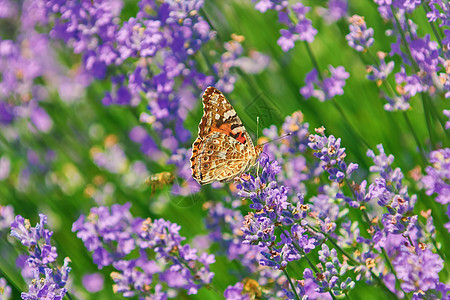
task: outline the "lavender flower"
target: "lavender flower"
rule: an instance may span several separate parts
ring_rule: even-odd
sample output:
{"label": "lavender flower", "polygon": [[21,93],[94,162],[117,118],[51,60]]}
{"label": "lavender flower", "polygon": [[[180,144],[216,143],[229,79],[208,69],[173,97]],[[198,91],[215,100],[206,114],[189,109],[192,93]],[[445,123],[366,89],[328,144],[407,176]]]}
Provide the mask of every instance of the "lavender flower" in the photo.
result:
{"label": "lavender flower", "polygon": [[11,287],[8,285],[6,280],[2,277],[0,279],[0,297],[2,300],[6,300],[11,299]]}
{"label": "lavender flower", "polygon": [[426,194],[429,195],[437,194],[435,200],[440,203],[446,205],[450,203],[450,186],[449,182],[450,176],[450,148],[445,148],[434,151],[430,153],[430,163],[432,163],[432,166],[427,166],[425,170],[427,175],[422,178],[422,182],[426,190]]}
{"label": "lavender flower", "polygon": [[319,251],[319,259],[321,263],[319,266],[320,273],[316,274],[316,278],[314,278],[314,282],[318,285],[317,292],[322,293],[331,291],[335,295],[339,295],[348,293],[355,285],[355,282],[349,277],[344,276],[347,271],[349,266],[346,264],[341,264],[337,256],[337,252],[334,248],[330,250],[326,244],[322,244],[322,248]]}
{"label": "lavender flower", "polygon": [[445,110],[444,109],[443,114],[449,118],[448,122],[447,120],[446,122],[445,127],[446,130],[450,129],[450,114],[450,110]]}
{"label": "lavender flower", "polygon": [[88,292],[93,293],[103,290],[104,279],[102,275],[99,273],[94,273],[90,274],[86,274],[83,278],[82,281],[83,285],[86,289]]}
{"label": "lavender flower", "polygon": [[372,45],[374,41],[373,34],[373,28],[367,28],[366,24],[363,17],[357,15],[353,15],[353,16],[349,18],[349,22],[351,23],[349,27],[351,32],[346,36],[349,46],[360,52],[368,48]]}
{"label": "lavender flower", "polygon": [[248,294],[244,293],[243,292],[243,284],[239,282],[236,283],[236,284],[232,286],[228,286],[225,291],[224,294],[225,299],[230,300],[250,300],[250,296]]}
{"label": "lavender flower", "polygon": [[[126,297],[137,295],[141,297],[149,296],[160,297],[168,297],[166,293],[158,283],[151,290],[149,286],[153,281],[153,277],[158,275],[159,281],[166,283],[169,288],[184,289],[190,294],[196,294],[200,287],[211,282],[214,273],[210,272],[209,265],[215,261],[214,256],[203,253],[197,256],[197,251],[188,245],[180,245],[185,238],[179,235],[180,226],[161,219],[156,220],[133,218],[129,212],[130,204],[121,205],[113,205],[110,209],[106,207],[93,208],[87,221],[83,214],[73,225],[73,231],[78,231],[77,236],[83,240],[87,249],[93,252],[94,263],[101,267],[112,264],[116,271],[110,275],[115,283],[113,290],[117,293],[121,293]],[[139,254],[137,258],[128,258],[128,254],[136,249]],[[152,250],[154,259],[149,259],[147,252]],[[158,264],[162,260],[167,261],[164,265]]]}
{"label": "lavender flower", "polygon": [[325,163],[322,167],[330,174],[329,179],[339,183],[350,176],[358,167],[358,165],[353,163],[347,166],[344,160],[346,155],[345,148],[341,148],[340,143],[341,142],[340,138],[336,139],[333,135],[326,137],[324,133],[325,129],[323,127],[315,130],[321,135],[310,135],[309,140],[308,146],[315,151],[314,155],[320,159],[321,161]]}
{"label": "lavender flower", "polygon": [[[278,10],[279,22],[288,26],[288,29],[281,29],[280,31],[281,35],[277,42],[277,43],[285,52],[293,48],[296,41],[305,41],[309,43],[313,42],[314,38],[317,33],[317,29],[313,28],[311,20],[306,18],[306,14],[311,9],[300,3],[295,3],[290,8],[287,1],[276,1],[264,0],[258,2],[255,6],[256,9],[263,13],[270,9]],[[294,15],[296,19],[294,23],[289,17],[289,15]]]}
{"label": "lavender flower", "polygon": [[386,208],[389,212],[382,215],[382,221],[385,231],[397,234],[409,235],[410,231],[414,226],[417,220],[417,215],[410,216],[417,198],[416,194],[410,197],[408,194],[407,186],[402,185],[403,174],[399,168],[392,170],[391,165],[394,159],[392,155],[386,156],[382,145],[377,145],[380,154],[376,156],[372,150],[367,150],[367,155],[373,159],[375,165],[370,167],[370,172],[379,172],[380,176],[370,186],[367,195],[368,199],[377,200],[378,205]]}
{"label": "lavender flower", "polygon": [[213,65],[215,73],[218,74],[220,79],[217,82],[216,87],[224,92],[229,93],[233,91],[235,83],[237,79],[235,75],[230,71],[234,68],[239,68],[248,73],[258,73],[267,67],[270,61],[269,57],[256,51],[250,52],[250,57],[244,56],[244,50],[241,44],[245,37],[232,34],[232,40],[224,44],[226,51],[221,56],[221,60]]}
{"label": "lavender flower", "polygon": [[[336,68],[329,66],[329,70],[331,74],[331,77],[322,79],[323,81],[318,79],[318,74],[316,69],[314,69],[306,75],[305,82],[306,85],[300,89],[300,93],[307,99],[311,97],[316,97],[322,102],[326,100],[330,99],[337,95],[341,95],[344,93],[343,88],[345,85],[345,80],[349,78],[349,73],[346,72],[344,67],[340,66]],[[315,90],[315,85],[319,87]]]}
{"label": "lavender flower", "polygon": [[325,20],[328,24],[330,24],[336,22],[341,19],[347,16],[348,12],[348,1],[346,0],[329,0],[327,4],[328,4],[328,8],[318,8],[318,12]]}
{"label": "lavender flower", "polygon": [[402,280],[401,287],[407,293],[420,290],[424,292],[431,290],[436,289],[439,283],[439,273],[443,267],[443,261],[438,255],[433,253],[428,249],[422,250],[418,247],[417,254],[406,251],[401,251],[397,257],[392,262],[396,270],[398,278]]}
{"label": "lavender flower", "polygon": [[3,206],[0,205],[0,233],[2,236],[4,232],[7,228],[9,231],[10,227],[10,226],[13,221],[15,217],[14,210],[12,206],[11,205]]}
{"label": "lavender flower", "polygon": [[64,265],[59,268],[53,266],[57,256],[56,248],[50,244],[53,232],[44,228],[47,223],[47,217],[40,213],[40,221],[35,227],[31,227],[29,220],[25,219],[21,216],[17,215],[11,225],[11,235],[19,240],[23,246],[28,247],[29,256],[26,261],[28,267],[32,268],[33,278],[29,286],[29,290],[21,295],[22,299],[36,299],[40,298],[61,299],[66,295],[67,291],[65,287],[69,273],[71,269],[68,265],[70,260],[67,256],[64,260]]}
{"label": "lavender flower", "polygon": [[384,80],[386,80],[388,76],[393,70],[394,66],[394,62],[392,61],[391,61],[387,63],[385,61],[386,53],[382,52],[377,52],[377,57],[378,57],[380,61],[378,65],[372,65],[368,66],[367,71],[370,74],[366,76],[370,80],[372,80],[377,81],[377,85],[380,86]]}

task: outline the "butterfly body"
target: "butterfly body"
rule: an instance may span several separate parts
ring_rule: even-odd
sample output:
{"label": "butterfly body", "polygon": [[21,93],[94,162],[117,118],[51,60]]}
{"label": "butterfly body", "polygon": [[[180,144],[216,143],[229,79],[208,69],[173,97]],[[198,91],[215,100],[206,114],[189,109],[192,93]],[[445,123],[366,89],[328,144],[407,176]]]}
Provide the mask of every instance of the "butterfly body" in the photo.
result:
{"label": "butterfly body", "polygon": [[235,110],[220,91],[213,87],[208,87],[205,91],[202,98],[203,101],[204,113],[199,126],[198,138],[193,142],[191,162],[192,176],[198,183],[204,185],[215,181],[228,182],[248,171],[256,162],[263,149],[262,145],[254,146],[250,136],[245,129]]}

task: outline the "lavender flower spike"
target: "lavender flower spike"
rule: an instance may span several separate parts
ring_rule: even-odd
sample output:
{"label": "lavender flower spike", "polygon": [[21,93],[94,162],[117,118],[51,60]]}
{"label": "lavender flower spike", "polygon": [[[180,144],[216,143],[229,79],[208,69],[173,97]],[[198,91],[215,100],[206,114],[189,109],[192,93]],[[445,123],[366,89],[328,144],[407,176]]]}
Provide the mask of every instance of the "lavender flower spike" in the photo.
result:
{"label": "lavender flower spike", "polygon": [[349,25],[350,33],[346,37],[347,40],[350,47],[354,48],[356,51],[361,52],[368,48],[372,45],[374,41],[373,34],[374,33],[373,28],[367,28],[366,24],[363,17],[357,15],[353,15],[353,16],[349,18],[350,26]]}
{"label": "lavender flower spike", "polygon": [[57,256],[56,247],[51,245],[51,237],[53,232],[44,228],[47,223],[47,216],[40,214],[40,221],[35,227],[31,227],[29,220],[17,215],[11,225],[11,235],[21,241],[22,245],[28,247],[29,256],[26,261],[27,265],[32,269],[33,275],[33,279],[30,283],[28,292],[23,292],[21,295],[22,299],[49,299],[60,300],[66,295],[67,291],[65,287],[71,268],[67,265],[71,262],[67,256],[64,260],[64,264],[61,268],[56,267],[52,264],[56,261]]}

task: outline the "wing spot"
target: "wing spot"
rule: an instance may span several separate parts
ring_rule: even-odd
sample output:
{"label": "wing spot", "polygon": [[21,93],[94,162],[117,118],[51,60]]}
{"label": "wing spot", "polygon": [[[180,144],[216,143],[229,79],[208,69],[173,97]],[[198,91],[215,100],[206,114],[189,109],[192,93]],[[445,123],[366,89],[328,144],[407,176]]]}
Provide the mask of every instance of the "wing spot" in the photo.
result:
{"label": "wing spot", "polygon": [[204,163],[203,166],[204,169],[209,169],[210,165],[209,163]]}
{"label": "wing spot", "polygon": [[209,157],[208,156],[204,156],[203,159],[203,161],[208,161],[209,159]]}

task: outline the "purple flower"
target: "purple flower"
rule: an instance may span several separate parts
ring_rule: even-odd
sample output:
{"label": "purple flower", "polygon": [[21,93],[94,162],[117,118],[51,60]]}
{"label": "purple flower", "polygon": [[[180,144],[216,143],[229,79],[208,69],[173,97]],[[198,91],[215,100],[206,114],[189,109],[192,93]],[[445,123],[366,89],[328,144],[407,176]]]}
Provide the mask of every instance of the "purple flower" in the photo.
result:
{"label": "purple flower", "polygon": [[11,205],[3,206],[0,205],[0,234],[2,235],[5,230],[10,228],[12,222],[14,221],[15,217],[14,210],[12,206]]}
{"label": "purple flower", "polygon": [[445,205],[450,203],[450,186],[449,182],[450,178],[450,148],[445,148],[434,151],[430,153],[430,162],[433,166],[427,166],[425,170],[427,175],[423,177],[421,181],[424,186],[427,195],[433,195],[435,192],[437,195],[435,200],[440,203]]}
{"label": "purple flower", "polygon": [[53,232],[44,228],[47,221],[47,217],[40,213],[40,221],[35,227],[31,227],[29,220],[25,219],[21,216],[17,215],[11,225],[11,235],[21,241],[22,245],[28,247],[28,256],[26,260],[26,266],[30,268],[33,273],[34,280],[31,281],[28,292],[22,294],[22,299],[38,299],[43,298],[62,299],[67,292],[65,286],[68,278],[68,274],[71,269],[68,265],[70,260],[67,256],[64,260],[64,264],[61,268],[53,267],[52,263],[56,261],[57,256],[56,247],[51,246],[51,237]]}
{"label": "purple flower", "polygon": [[86,289],[88,292],[93,293],[100,291],[103,289],[104,280],[103,276],[99,273],[93,273],[91,274],[87,274],[83,276],[82,281],[83,285]]}
{"label": "purple flower", "polygon": [[348,1],[346,0],[332,0],[328,1],[328,7],[327,9],[323,8],[318,8],[319,13],[326,21],[329,24],[333,23],[347,16],[348,10]]}
{"label": "purple flower", "polygon": [[53,125],[53,121],[51,120],[49,116],[43,108],[37,107],[31,113],[30,119],[33,124],[39,131],[44,132],[49,132],[51,129]]}
{"label": "purple flower", "polygon": [[[300,93],[307,99],[311,97],[316,97],[322,102],[326,100],[330,99],[337,95],[341,95],[344,93],[343,88],[345,85],[345,80],[349,78],[349,73],[344,70],[346,69],[342,66],[339,66],[336,68],[329,66],[329,70],[332,76],[328,78],[324,78],[322,82],[318,80],[317,70],[313,69],[311,72],[306,75],[305,82],[305,87],[300,88]],[[314,89],[314,85],[318,85],[318,89]]]}
{"label": "purple flower", "polygon": [[121,258],[131,252],[135,247],[135,242],[132,233],[134,223],[139,221],[133,219],[129,211],[131,204],[122,205],[112,205],[111,210],[106,207],[93,207],[87,219],[84,215],[81,215],[77,221],[73,223],[72,231],[77,231],[77,237],[82,239],[88,251],[93,251],[93,261],[101,268],[112,263],[114,259]]}
{"label": "purple flower", "polygon": [[244,287],[242,283],[241,282],[237,282],[235,285],[231,286],[231,285],[227,287],[224,293],[224,295],[225,299],[230,300],[249,300],[250,298],[250,296],[246,293],[244,293],[243,288]]}
{"label": "purple flower", "polygon": [[415,10],[415,8],[421,4],[421,1],[419,0],[394,0],[393,3],[394,7],[405,10],[409,13],[410,13]]}
{"label": "purple flower", "polygon": [[[29,286],[28,292],[23,292],[20,297],[23,299],[35,300],[33,299],[49,299],[62,300],[67,293],[67,289],[64,287],[67,281],[69,273],[71,269],[67,264],[71,261],[66,257],[64,261],[64,265],[59,269],[55,270],[50,268],[44,268],[41,272],[41,269],[34,269],[33,272],[34,276]],[[41,277],[42,273],[45,277]]]}
{"label": "purple flower", "polygon": [[[83,240],[87,249],[93,252],[94,263],[101,267],[112,264],[117,271],[112,273],[112,278],[115,283],[114,290],[121,293],[126,297],[137,295],[141,297],[147,297],[151,295],[159,295],[166,298],[166,292],[159,287],[152,291],[147,288],[155,275],[161,281],[165,282],[169,287],[185,289],[188,294],[196,294],[199,288],[211,282],[214,273],[210,272],[209,265],[215,262],[214,255],[209,255],[205,253],[198,255],[197,250],[181,243],[185,238],[179,235],[180,226],[162,219],[153,220],[147,219],[133,218],[129,212],[130,204],[121,205],[112,205],[111,210],[106,207],[93,208],[87,220],[83,214],[73,225],[73,231],[78,231],[77,236]],[[132,258],[127,257],[134,248],[138,250],[139,255]],[[168,262],[163,266],[158,264],[159,259]],[[149,259],[149,251],[153,252],[154,259]]]}
{"label": "purple flower", "polygon": [[298,35],[298,39],[310,43],[314,42],[314,38],[318,31],[314,28],[313,29],[311,20],[307,19],[302,19],[304,20],[301,20],[295,25],[294,30]]}
{"label": "purple flower", "polygon": [[446,131],[448,129],[450,129],[450,114],[450,110],[443,110],[443,114],[447,117],[449,118],[448,122],[447,120],[445,126]]}
{"label": "purple flower", "polygon": [[331,292],[335,295],[347,294],[349,290],[354,289],[355,283],[350,277],[345,277],[348,268],[348,264],[341,264],[337,256],[337,252],[334,248],[330,250],[326,244],[322,244],[321,250],[319,250],[319,257],[320,263],[318,266],[320,273],[316,273],[314,277],[312,270],[306,268],[303,274],[305,279],[312,279],[317,286],[318,287],[314,290],[319,293],[326,293]]}
{"label": "purple flower", "polygon": [[[302,3],[296,3],[289,7],[288,1],[259,1],[255,6],[256,9],[263,13],[270,9],[278,11],[279,22],[288,26],[288,29],[281,29],[280,31],[281,35],[277,42],[284,52],[286,52],[294,47],[296,41],[301,40],[310,43],[314,41],[314,38],[318,31],[314,27],[313,29],[311,20],[307,19],[305,15],[310,9],[309,7],[305,7]],[[297,22],[294,24],[289,17],[289,13],[295,15]]]}
{"label": "purple flower", "polygon": [[[394,61],[389,61],[391,62],[386,63],[384,59],[386,55],[384,52],[379,52],[378,51],[377,56],[381,62],[377,65],[372,65],[368,67],[367,71],[372,74],[367,75],[367,78],[370,80],[378,81],[382,81],[386,80],[389,74],[393,71],[394,65]],[[381,85],[381,83],[377,82],[377,85]]]}
{"label": "purple flower", "polygon": [[349,22],[351,23],[349,27],[351,32],[346,36],[349,46],[360,52],[368,48],[372,45],[374,41],[373,34],[373,28],[367,28],[366,24],[363,17],[357,15],[353,15],[353,16],[349,18]]}
{"label": "purple flower", "polygon": [[443,260],[436,254],[427,249],[423,250],[417,249],[418,253],[417,254],[406,251],[401,251],[397,257],[392,262],[393,265],[397,273],[398,278],[402,281],[401,286],[404,291],[408,293],[412,291],[416,291],[420,290],[425,291],[436,289],[439,282],[439,278],[438,273],[443,269]]}
{"label": "purple flower", "polygon": [[0,298],[5,300],[10,299],[11,295],[11,291],[12,291],[10,286],[8,285],[6,280],[2,277],[0,279]]}
{"label": "purple flower", "polygon": [[320,159],[324,163],[323,168],[325,170],[330,174],[329,179],[339,183],[352,174],[357,168],[357,164],[350,164],[348,167],[344,160],[346,155],[345,148],[341,148],[340,143],[341,142],[340,138],[336,139],[333,135],[326,137],[324,133],[324,127],[320,128],[315,131],[321,135],[309,135],[309,141],[308,145],[311,149],[315,151],[313,155]]}

